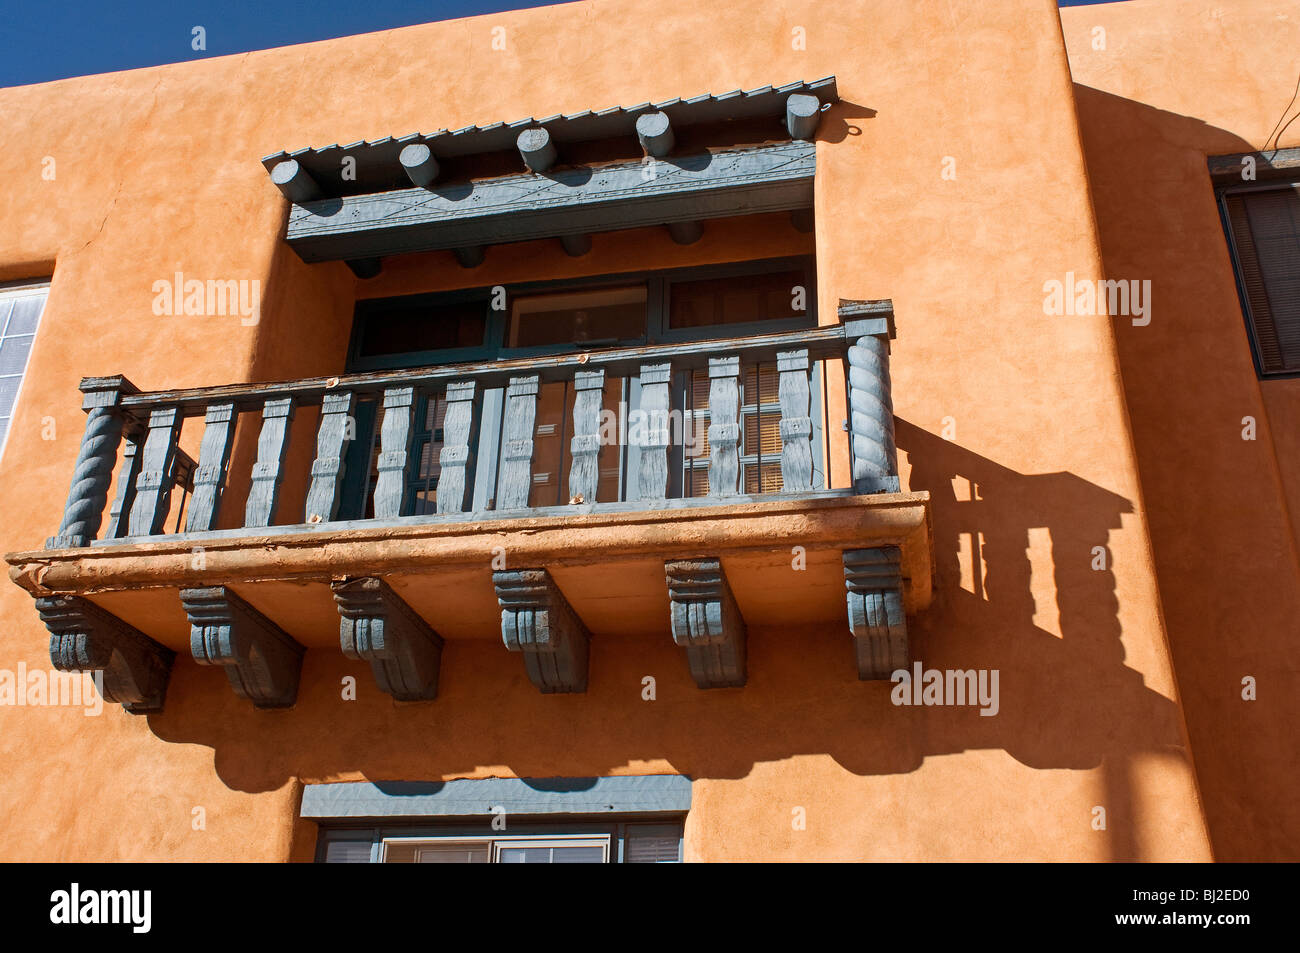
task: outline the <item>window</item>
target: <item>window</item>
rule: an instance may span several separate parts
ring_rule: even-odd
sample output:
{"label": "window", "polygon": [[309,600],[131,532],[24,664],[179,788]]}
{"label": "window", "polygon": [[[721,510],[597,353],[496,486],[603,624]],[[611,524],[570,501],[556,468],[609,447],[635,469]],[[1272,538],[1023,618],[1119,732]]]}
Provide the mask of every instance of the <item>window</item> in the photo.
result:
{"label": "window", "polygon": [[507,346],[518,347],[571,344],[593,345],[643,340],[645,334],[647,287],[643,284],[629,287],[519,296],[513,299]]}
{"label": "window", "polygon": [[[341,782],[304,785],[299,815],[320,824],[316,861],[335,863],[681,863],[684,823],[691,806],[692,779],[679,775],[457,779],[442,781]],[[509,818],[503,830],[500,819]]]}
{"label": "window", "polygon": [[804,312],[796,307],[800,298],[807,296],[807,280],[803,271],[766,272],[741,279],[717,278],[673,283],[671,288],[668,327],[673,330],[724,326],[783,320],[788,321],[798,320]]}
{"label": "window", "polygon": [[1225,190],[1220,197],[1255,361],[1261,377],[1300,374],[1300,182],[1269,183],[1255,188]]}
{"label": "window", "polygon": [[[760,363],[743,367],[740,379],[740,442],[741,492],[749,495],[783,490],[783,477],[781,467],[782,441],[780,433],[779,377],[775,363]],[[710,455],[707,434],[710,383],[706,369],[693,371],[686,379],[684,404],[691,411],[695,440],[684,454],[683,497],[708,496]],[[814,444],[814,485],[824,485],[821,472],[819,438]],[[821,383],[814,374],[813,389],[819,392]],[[814,394],[814,406],[818,401],[818,395]]]}
{"label": "window", "polygon": [[506,286],[504,300],[490,288],[364,300],[356,304],[347,372],[414,367],[519,356],[542,351],[553,352],[691,339],[732,337],[749,329],[780,330],[816,325],[813,258],[804,257]]}
{"label": "window", "polygon": [[443,351],[480,347],[484,344],[487,327],[487,310],[479,300],[445,303],[439,306],[399,298],[393,302],[363,302],[360,310],[379,319],[364,321],[364,332],[359,342],[359,355],[372,356],[410,351]]}
{"label": "window", "polygon": [[[356,307],[349,372],[526,357],[538,354],[716,338],[813,326],[816,322],[813,258],[803,257],[509,286],[503,297],[489,288],[361,301]],[[742,376],[742,494],[781,492],[778,376],[774,364],[745,366]],[[575,396],[573,380],[542,381],[537,398],[529,508],[570,503],[571,417]],[[670,449],[670,498],[708,495],[708,371],[684,369],[674,375],[671,405],[692,432]],[[418,394],[402,515],[435,514],[446,401],[444,389],[430,388]],[[377,476],[382,412],[372,398],[357,404],[356,436],[348,450],[339,520],[371,517],[371,495]],[[504,388],[485,389],[470,448],[471,509],[478,512],[495,509],[503,428]],[[624,418],[615,439],[599,447],[597,499],[582,502],[609,503],[628,499],[639,458]],[[601,401],[606,419],[640,406],[637,377],[608,375]],[[814,414],[815,487],[824,489],[821,418]],[[820,405],[822,367],[813,370],[813,404]]]}
{"label": "window", "polygon": [[527,837],[461,839],[385,837],[380,844],[380,863],[608,863],[610,838],[607,834],[597,837],[572,835],[556,836],[535,835]]}
{"label": "window", "polygon": [[474,828],[447,824],[424,828],[327,828],[322,830],[317,860],[328,863],[679,863],[682,859],[682,822],[630,823],[614,824],[576,821],[565,825],[510,820],[510,832],[482,833],[492,823],[486,819]]}
{"label": "window", "polygon": [[48,282],[30,282],[18,284],[0,285],[0,455],[2,455],[34,338],[45,303],[48,291]]}

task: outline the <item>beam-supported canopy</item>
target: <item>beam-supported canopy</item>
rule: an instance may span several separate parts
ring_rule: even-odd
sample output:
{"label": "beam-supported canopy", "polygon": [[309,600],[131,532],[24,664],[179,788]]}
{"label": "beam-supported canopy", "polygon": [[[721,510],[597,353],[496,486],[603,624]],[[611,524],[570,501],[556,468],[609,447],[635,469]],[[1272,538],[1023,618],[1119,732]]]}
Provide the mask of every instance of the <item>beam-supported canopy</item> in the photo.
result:
{"label": "beam-supported canopy", "polygon": [[[278,153],[263,159],[274,183],[293,203],[286,240],[305,261],[375,262],[385,255],[453,249],[465,267],[475,267],[487,245],[558,237],[569,254],[584,254],[594,232],[665,224],[679,243],[697,239],[704,219],[778,211],[804,214],[811,209],[815,154],[813,139],[822,109],[838,99],[833,76],[821,80],[627,106],[395,138]],[[720,142],[688,136],[684,146],[676,133],[692,126],[729,129]],[[582,143],[595,140],[602,160],[584,164]]]}
{"label": "beam-supported canopy", "polygon": [[657,160],[652,176],[640,160],[593,168],[569,168],[546,175],[527,173],[430,189],[421,188],[309,202],[291,211],[286,240],[305,262],[366,258],[421,251],[460,248],[664,224],[695,222],[699,219],[809,208],[812,204],[816,148],[809,142],[786,143]]}

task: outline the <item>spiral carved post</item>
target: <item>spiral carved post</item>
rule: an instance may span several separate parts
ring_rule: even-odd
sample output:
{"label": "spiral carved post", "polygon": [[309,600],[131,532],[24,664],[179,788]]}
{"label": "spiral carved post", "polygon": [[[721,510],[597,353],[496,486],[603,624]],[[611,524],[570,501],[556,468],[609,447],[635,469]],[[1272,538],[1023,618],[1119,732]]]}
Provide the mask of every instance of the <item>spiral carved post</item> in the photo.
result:
{"label": "spiral carved post", "polygon": [[889,340],[895,336],[891,301],[841,301],[838,310],[848,344],[846,359],[848,379],[849,427],[851,439],[853,484],[856,493],[898,492],[900,488],[897,466],[889,361]]}
{"label": "spiral carved post", "polygon": [[122,396],[137,393],[136,388],[121,375],[102,378],[84,378],[79,386],[83,394],[83,408],[88,416],[74,471],[61,525],[58,534],[46,540],[46,548],[51,549],[88,546],[97,535],[101,523],[125,422],[120,403]]}

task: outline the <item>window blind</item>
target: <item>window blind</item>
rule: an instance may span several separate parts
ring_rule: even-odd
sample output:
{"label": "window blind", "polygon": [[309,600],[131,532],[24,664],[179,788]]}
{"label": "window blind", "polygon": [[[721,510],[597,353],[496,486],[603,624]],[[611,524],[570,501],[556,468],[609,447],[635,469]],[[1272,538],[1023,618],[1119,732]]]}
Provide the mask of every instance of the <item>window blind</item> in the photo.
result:
{"label": "window blind", "polygon": [[1225,200],[1236,256],[1236,263],[1262,373],[1267,375],[1300,371],[1300,186],[1292,184],[1281,188],[1226,194]]}

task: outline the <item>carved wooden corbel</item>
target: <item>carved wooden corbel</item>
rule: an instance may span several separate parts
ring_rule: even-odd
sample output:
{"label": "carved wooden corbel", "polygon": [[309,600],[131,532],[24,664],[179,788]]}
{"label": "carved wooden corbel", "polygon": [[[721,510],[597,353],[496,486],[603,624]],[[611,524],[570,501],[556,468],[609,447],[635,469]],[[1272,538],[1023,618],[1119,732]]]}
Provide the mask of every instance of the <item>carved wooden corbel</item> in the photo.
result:
{"label": "carved wooden corbel", "polygon": [[174,653],[83,597],[70,595],[36,597],[36,609],[51,635],[50,655],[53,668],[66,672],[103,672],[102,690],[105,700],[122,704],[125,710],[137,714],[162,711]]}
{"label": "carved wooden corbel", "polygon": [[665,568],[671,606],[671,627],[674,641],[686,649],[691,674],[700,688],[733,687],[744,685],[746,680],[746,627],[717,557],[667,561]]}
{"label": "carved wooden corbel", "polygon": [[899,547],[886,546],[877,548],[843,551],[843,561],[847,592],[849,626],[855,640],[859,679],[888,679],[895,670],[908,668],[909,662],[909,646],[902,598],[901,555]]}
{"label": "carved wooden corbel", "polygon": [[584,692],[587,687],[589,632],[545,569],[531,569],[512,571],[494,571],[493,580],[502,613],[502,630],[504,642],[509,650],[522,653],[529,678],[543,693]]}
{"label": "carved wooden corbel", "polygon": [[380,689],[401,701],[431,700],[436,698],[443,639],[383,581],[375,576],[333,581],[332,590],[341,618],[339,635],[344,656],[369,662]]}
{"label": "carved wooden corbel", "polygon": [[304,647],[228,588],[219,586],[181,590],[180,596],[191,625],[191,651],[196,663],[223,667],[237,695],[252,701],[258,709],[291,707],[296,702]]}

